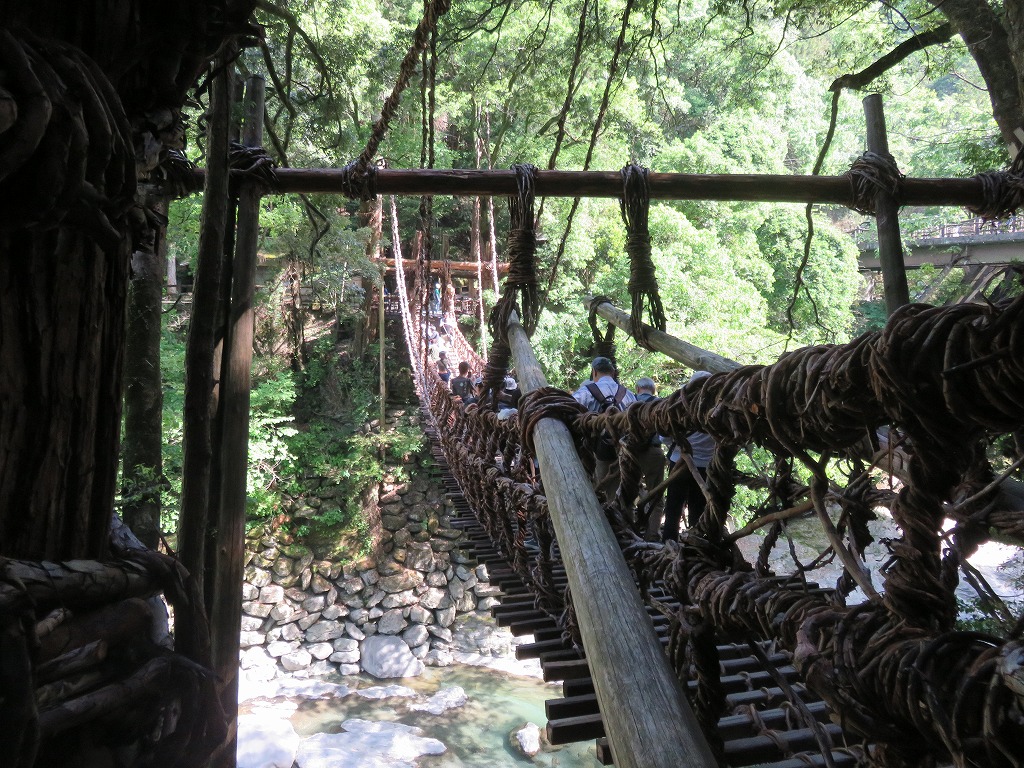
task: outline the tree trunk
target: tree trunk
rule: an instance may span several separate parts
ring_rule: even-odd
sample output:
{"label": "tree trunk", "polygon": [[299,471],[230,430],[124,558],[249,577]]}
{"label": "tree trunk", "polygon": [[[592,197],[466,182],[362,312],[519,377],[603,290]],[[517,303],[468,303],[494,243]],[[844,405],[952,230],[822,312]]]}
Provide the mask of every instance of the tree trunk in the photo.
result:
{"label": "tree trunk", "polygon": [[105,554],[115,488],[120,421],[125,294],[130,250],[126,237],[115,247],[102,247],[79,231],[63,228],[41,232],[24,230],[0,234],[0,555],[32,559],[100,558]]}
{"label": "tree trunk", "polygon": [[[132,255],[130,284],[128,296],[126,346],[123,457],[122,471],[123,519],[143,544],[155,550],[159,542],[160,528],[162,457],[162,388],[160,355],[162,280],[163,262],[158,244],[165,240],[165,227],[151,220],[147,230],[147,236]],[[157,213],[166,215],[167,201],[163,199],[156,202]]]}
{"label": "tree trunk", "polygon": [[963,39],[976,62],[988,88],[994,117],[1004,141],[1011,146],[1020,147],[1021,141],[1013,133],[1024,124],[1021,100],[1024,66],[1024,28],[1021,24],[1022,11],[1020,0],[1009,0],[1006,4],[1006,26],[986,0],[929,0],[950,22]]}
{"label": "tree trunk", "polygon": [[[211,501],[210,496],[211,468],[214,459],[212,435],[214,376],[214,360],[228,204],[228,144],[230,77],[225,69],[213,80],[208,148],[208,171],[203,206],[198,264],[193,292],[193,304],[186,349],[185,378],[183,479],[179,533],[179,552],[182,562],[203,591],[206,540]],[[230,59],[226,54],[219,63],[223,66]]]}

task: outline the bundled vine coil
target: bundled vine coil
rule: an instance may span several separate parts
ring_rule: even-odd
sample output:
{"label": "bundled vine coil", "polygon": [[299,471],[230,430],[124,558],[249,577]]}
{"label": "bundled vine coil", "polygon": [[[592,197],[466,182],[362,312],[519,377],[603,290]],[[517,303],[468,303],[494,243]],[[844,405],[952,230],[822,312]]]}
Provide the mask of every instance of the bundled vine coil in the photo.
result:
{"label": "bundled vine coil", "polygon": [[627,286],[631,299],[631,322],[637,342],[650,350],[644,319],[646,313],[649,325],[659,330],[665,331],[667,322],[659,291],[656,273],[652,258],[648,219],[650,199],[647,169],[636,165],[626,165],[621,172],[623,183],[623,195],[620,199],[621,214],[627,230],[627,238],[625,248],[630,260],[630,278]]}

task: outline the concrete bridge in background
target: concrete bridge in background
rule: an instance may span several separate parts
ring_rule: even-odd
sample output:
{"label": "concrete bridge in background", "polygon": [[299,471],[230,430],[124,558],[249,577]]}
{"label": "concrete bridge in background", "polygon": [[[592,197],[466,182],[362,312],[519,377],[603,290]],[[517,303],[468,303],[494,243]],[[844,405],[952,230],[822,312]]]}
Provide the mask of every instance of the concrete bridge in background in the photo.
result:
{"label": "concrete bridge in background", "polygon": [[[911,233],[905,233],[903,238],[906,246],[904,257],[907,269],[915,269],[929,263],[938,267],[953,266],[966,268],[1005,267],[1015,263],[1024,263],[1024,216],[1014,216],[1006,220],[984,222],[981,218],[953,224],[945,224]],[[877,253],[877,241],[860,243],[859,269],[863,272],[873,272],[881,269]]]}

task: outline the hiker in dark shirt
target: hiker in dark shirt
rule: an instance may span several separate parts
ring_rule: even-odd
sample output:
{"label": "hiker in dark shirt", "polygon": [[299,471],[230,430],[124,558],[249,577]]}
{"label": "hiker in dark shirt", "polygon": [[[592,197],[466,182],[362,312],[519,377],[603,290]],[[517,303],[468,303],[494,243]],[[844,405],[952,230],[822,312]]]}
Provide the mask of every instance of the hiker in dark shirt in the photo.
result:
{"label": "hiker in dark shirt", "polygon": [[[695,526],[706,508],[707,502],[700,484],[692,471],[685,469],[667,486],[664,513],[664,526],[662,532],[662,541],[674,540],[678,539],[684,508],[686,512],[685,520],[687,527]],[[677,463],[683,460],[682,455],[684,451],[689,454],[694,468],[702,481],[706,480],[708,467],[713,457],[716,442],[710,435],[700,432],[693,432],[686,435],[686,446],[673,444],[668,455],[668,471],[671,473]],[[697,370],[689,380],[694,381],[710,376],[709,372]]]}
{"label": "hiker in dark shirt", "polygon": [[[665,456],[662,446],[663,438],[655,433],[643,451],[637,453],[636,458],[640,467],[645,488],[648,493],[663,482],[665,471]],[[642,531],[647,541],[660,541],[659,533],[664,506],[664,492],[660,492],[655,498],[648,502],[645,509],[636,509],[639,524],[646,522]],[[657,400],[655,383],[650,377],[642,377],[636,381],[636,398],[638,402],[646,402],[650,400]]]}
{"label": "hiker in dark shirt", "polygon": [[449,381],[450,390],[461,399],[464,405],[468,405],[477,402],[475,394],[475,389],[469,376],[470,372],[470,367],[467,362],[463,361],[458,365],[459,375]]}
{"label": "hiker in dark shirt", "polygon": [[[617,381],[617,370],[613,362],[608,358],[601,356],[594,358],[591,367],[591,380],[585,382],[572,394],[575,400],[592,412],[600,413],[612,407],[623,410],[636,401],[635,395]],[[613,499],[619,484],[619,478],[616,445],[608,438],[601,438],[595,448],[595,471],[594,478],[595,490],[601,490],[607,499]]]}
{"label": "hiker in dark shirt", "polygon": [[512,376],[506,376],[503,384],[503,388],[497,395],[496,399],[499,409],[508,408],[517,408],[522,394],[517,382]]}

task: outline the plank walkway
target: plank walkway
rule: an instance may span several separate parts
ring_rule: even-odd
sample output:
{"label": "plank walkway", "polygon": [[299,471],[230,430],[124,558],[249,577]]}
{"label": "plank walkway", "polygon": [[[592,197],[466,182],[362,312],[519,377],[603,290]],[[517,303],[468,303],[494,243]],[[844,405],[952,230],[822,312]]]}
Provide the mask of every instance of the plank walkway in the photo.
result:
{"label": "plank walkway", "polygon": [[[460,547],[469,556],[487,566],[491,584],[501,587],[500,603],[491,610],[498,626],[508,627],[515,637],[533,635],[533,640],[516,647],[517,659],[539,659],[545,681],[562,681],[563,697],[546,701],[547,741],[556,745],[595,739],[597,759],[607,765],[613,763],[587,662],[582,652],[567,645],[552,617],[534,607],[534,595],[511,568],[478,521],[452,473],[426,410],[421,417],[436,467],[436,475],[454,509],[449,524],[465,533]],[[723,642],[718,648],[723,686],[730,713],[719,720],[718,729],[725,746],[726,765],[736,768],[756,765],[760,768],[803,768],[828,765],[817,743],[823,732],[830,743],[832,764],[838,768],[857,766],[860,741],[848,739],[839,726],[831,722],[829,707],[801,684],[789,653],[764,643],[762,649],[771,663],[822,726],[818,734],[804,723],[773,676],[745,644]],[[651,620],[663,645],[668,645],[669,619],[650,608]],[[564,571],[555,570],[556,578],[564,586]],[[664,601],[672,605],[672,599],[665,594]]]}

